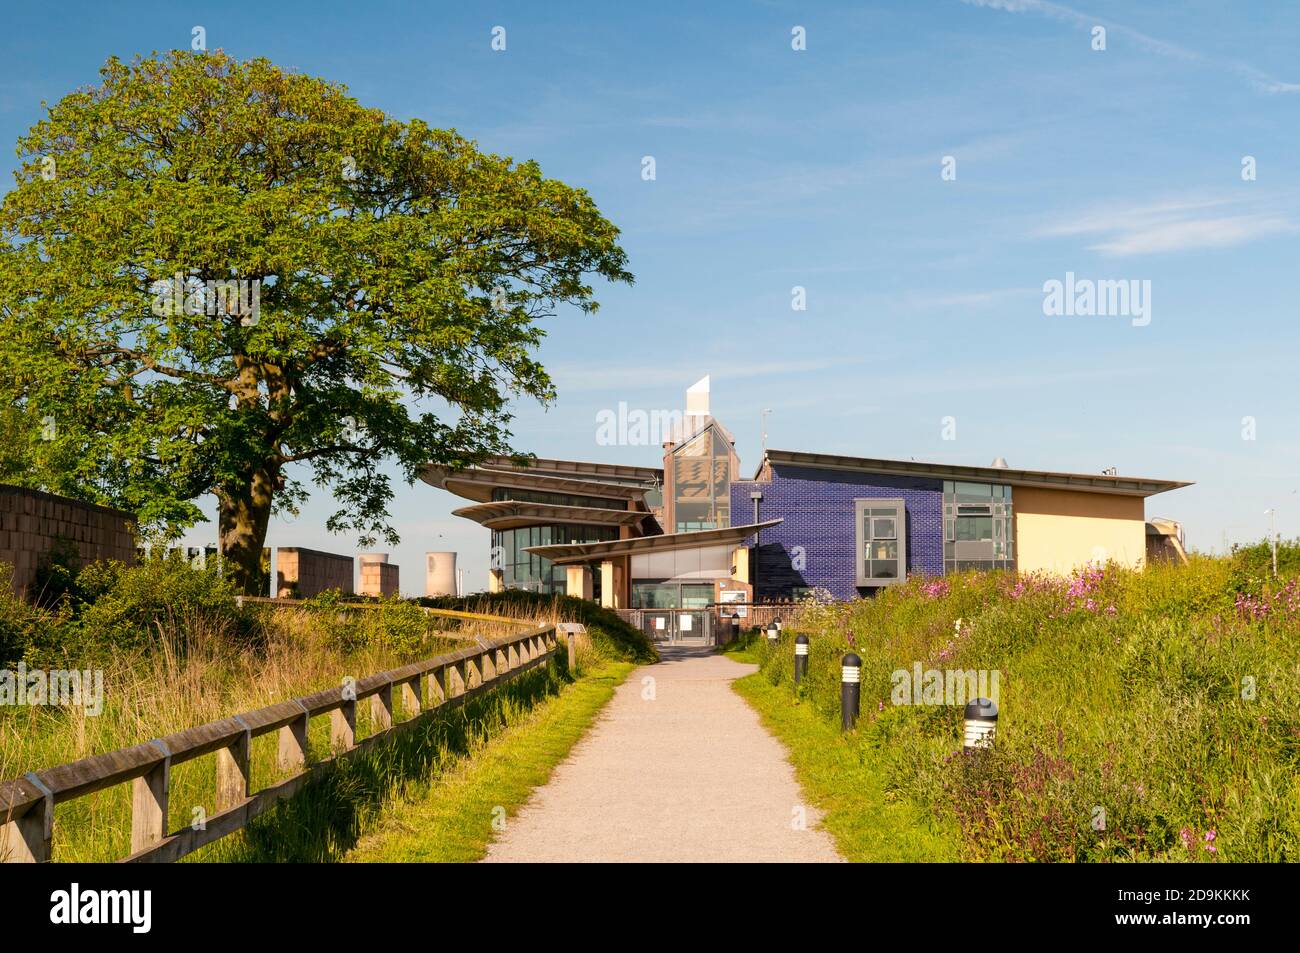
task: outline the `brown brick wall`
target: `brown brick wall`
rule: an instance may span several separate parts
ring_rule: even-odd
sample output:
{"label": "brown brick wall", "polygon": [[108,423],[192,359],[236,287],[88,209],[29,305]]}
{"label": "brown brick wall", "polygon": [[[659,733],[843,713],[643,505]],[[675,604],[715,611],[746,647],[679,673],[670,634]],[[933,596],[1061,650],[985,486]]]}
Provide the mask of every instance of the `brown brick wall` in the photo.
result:
{"label": "brown brick wall", "polygon": [[13,566],[12,586],[15,592],[24,593],[33,585],[40,559],[62,539],[72,544],[82,564],[103,559],[113,559],[132,564],[137,561],[134,519],[130,514],[37,491],[0,484],[0,561]]}
{"label": "brown brick wall", "polygon": [[276,595],[281,598],[309,598],[328,590],[337,589],[348,595],[354,592],[354,570],[352,557],[301,548],[278,547],[276,557]]}

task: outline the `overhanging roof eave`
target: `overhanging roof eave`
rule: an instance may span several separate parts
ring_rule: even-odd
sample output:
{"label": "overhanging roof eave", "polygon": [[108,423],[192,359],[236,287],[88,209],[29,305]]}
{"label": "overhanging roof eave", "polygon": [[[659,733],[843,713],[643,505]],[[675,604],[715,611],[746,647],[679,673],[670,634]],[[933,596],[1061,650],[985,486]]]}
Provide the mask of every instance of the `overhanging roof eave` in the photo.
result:
{"label": "overhanging roof eave", "polygon": [[1025,486],[1144,497],[1192,485],[1192,482],[1050,471],[1039,471],[890,460],[769,449],[754,478],[757,482],[765,464],[804,466],[815,469],[834,469],[897,476],[910,476],[975,480]]}
{"label": "overhanging roof eave", "polygon": [[578,544],[553,544],[524,548],[526,552],[544,557],[556,564],[580,563],[610,557],[710,546],[737,544],[756,533],[781,523],[781,518],[761,522],[719,529],[639,537],[627,539]]}

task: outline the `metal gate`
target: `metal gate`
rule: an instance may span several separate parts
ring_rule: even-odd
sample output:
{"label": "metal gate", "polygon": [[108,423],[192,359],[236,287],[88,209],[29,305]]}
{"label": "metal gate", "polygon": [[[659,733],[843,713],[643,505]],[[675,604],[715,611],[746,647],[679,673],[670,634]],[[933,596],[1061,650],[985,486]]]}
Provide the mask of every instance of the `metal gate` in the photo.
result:
{"label": "metal gate", "polygon": [[709,609],[646,609],[633,611],[633,624],[638,626],[656,643],[675,643],[705,645],[715,644],[713,611]]}

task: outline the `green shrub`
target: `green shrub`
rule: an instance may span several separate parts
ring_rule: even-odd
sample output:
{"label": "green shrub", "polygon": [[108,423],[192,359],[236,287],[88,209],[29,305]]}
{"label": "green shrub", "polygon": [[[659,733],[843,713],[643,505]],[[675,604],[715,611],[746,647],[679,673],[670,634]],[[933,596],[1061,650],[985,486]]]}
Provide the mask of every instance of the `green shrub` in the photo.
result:
{"label": "green shrub", "polygon": [[89,564],[75,578],[80,597],[76,621],[67,631],[76,644],[65,646],[87,655],[146,648],[164,641],[182,652],[192,640],[215,634],[235,636],[249,632],[249,618],[236,605],[234,589],[216,568],[197,569],[174,553],[129,567],[113,561]]}
{"label": "green shrub", "polygon": [[47,613],[39,611],[15,595],[12,588],[13,567],[0,562],[0,668],[11,668],[25,656],[31,643],[34,632],[38,631]]}
{"label": "green shrub", "polygon": [[318,629],[343,651],[351,652],[366,648],[382,649],[401,655],[411,655],[429,644],[431,633],[430,619],[416,603],[395,597],[381,599],[371,607],[356,608],[356,600],[335,591],[328,591],[303,602],[304,607],[318,613]]}
{"label": "green shrub", "polygon": [[[1232,550],[1230,564],[1234,591],[1260,596],[1266,584],[1273,580],[1272,561],[1272,548],[1270,542],[1266,539],[1248,546],[1235,545]],[[1277,569],[1279,578],[1294,578],[1300,576],[1300,539],[1286,541],[1279,540],[1277,547]]]}

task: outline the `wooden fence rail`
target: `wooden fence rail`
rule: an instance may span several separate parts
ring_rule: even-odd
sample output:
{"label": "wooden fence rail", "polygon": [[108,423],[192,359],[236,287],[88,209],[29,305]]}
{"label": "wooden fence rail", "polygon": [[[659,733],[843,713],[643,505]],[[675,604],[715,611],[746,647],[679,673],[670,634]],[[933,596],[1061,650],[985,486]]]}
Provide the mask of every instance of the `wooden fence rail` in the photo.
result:
{"label": "wooden fence rail", "polygon": [[[559,644],[555,625],[544,625],[502,638],[479,640],[473,645],[336,687],[213,722],[140,744],[0,782],[0,858],[5,862],[42,862],[52,860],[54,806],[129,781],[133,786],[130,854],[124,862],[173,861],[246,826],[253,818],[300,790],[313,776],[339,760],[352,757],[417,724],[435,711],[460,705],[547,661]],[[216,753],[216,812],[203,823],[167,834],[169,779],[174,766],[211,753]],[[300,769],[290,777],[254,793],[250,791],[250,740],[274,731],[279,731],[278,766],[281,771]],[[309,720],[329,713],[332,756],[308,765],[307,741]],[[356,706],[370,698],[372,721],[378,731],[358,743],[355,737]],[[397,688],[410,718],[394,723],[393,692]],[[496,622],[520,624],[517,620],[492,617]]]}

